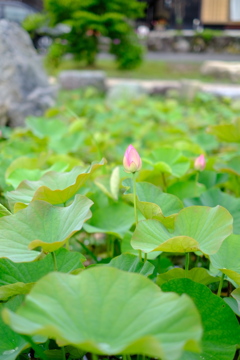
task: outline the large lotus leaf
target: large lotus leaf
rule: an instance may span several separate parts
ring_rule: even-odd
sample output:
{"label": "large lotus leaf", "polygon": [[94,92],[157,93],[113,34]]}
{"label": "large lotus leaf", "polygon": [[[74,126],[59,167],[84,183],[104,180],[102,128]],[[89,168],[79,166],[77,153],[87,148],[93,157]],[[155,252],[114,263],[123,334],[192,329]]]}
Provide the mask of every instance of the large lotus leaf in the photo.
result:
{"label": "large lotus leaf", "polygon": [[240,286],[240,263],[239,259],[240,249],[240,235],[236,235],[232,234],[232,235],[225,239],[220,248],[216,254],[210,256],[210,260],[213,267],[220,270],[234,281]]}
{"label": "large lotus leaf", "polygon": [[[137,203],[137,207],[146,219],[156,219],[162,222],[166,227],[172,227],[177,213],[183,208],[183,204],[176,196],[162,192],[162,190],[156,186],[150,183],[142,182],[137,182],[136,185]],[[124,197],[129,201],[134,202],[133,189],[133,184],[131,179],[127,179],[123,181],[123,186],[127,188],[126,192],[124,193]]]}
{"label": "large lotus leaf", "polygon": [[31,159],[25,158],[23,157],[20,162],[18,158],[10,165],[5,174],[6,182],[11,185],[15,188],[23,181],[25,180],[36,181],[40,179],[46,172],[54,171],[61,172],[65,171],[68,167],[68,164],[63,162],[58,162],[54,163],[51,167],[47,169],[41,170],[35,166],[30,167],[36,159]]}
{"label": "large lotus leaf", "polygon": [[240,341],[240,330],[238,322],[233,312],[225,302],[219,297],[215,295],[205,286],[187,279],[176,279],[162,285],[162,291],[173,291],[179,294],[186,294],[190,296],[194,302],[201,316],[204,332],[202,342],[202,352],[199,354],[193,354],[186,351],[180,360],[213,360],[233,360],[236,350],[236,346]]}
{"label": "large lotus leaf", "polygon": [[44,252],[51,252],[56,250],[63,246],[74,233],[82,228],[83,224],[91,215],[90,208],[92,205],[92,201],[81,195],[77,195],[71,205],[67,207],[57,207],[43,201],[33,201],[27,208],[20,211],[15,214],[0,218],[0,257],[9,259],[15,262],[27,262],[35,260],[40,256],[40,251],[31,250],[38,247],[42,248]]}
{"label": "large lotus leaf", "polygon": [[[30,346],[23,337],[16,333],[5,324],[2,319],[0,314],[0,340],[1,338],[0,345],[0,360],[14,360],[22,351]],[[0,304],[0,312],[5,308],[11,309],[9,310],[14,311],[21,305],[23,299],[19,296],[20,297],[16,297],[5,304]],[[46,339],[38,337],[33,338],[37,342],[42,342]]]}
{"label": "large lotus leaf", "polygon": [[[124,253],[128,253],[139,256],[139,251],[134,249],[133,248],[131,245],[132,232],[131,231],[127,231],[124,236],[121,240],[121,252]],[[148,260],[150,260],[155,259],[158,255],[162,253],[160,250],[159,252],[155,252],[149,253],[147,255]],[[144,254],[142,254],[142,257],[144,257]]]}
{"label": "large lotus leaf", "polygon": [[139,353],[167,360],[177,360],[184,348],[193,351],[198,351],[198,342],[201,337],[202,329],[199,315],[191,299],[185,295],[181,297],[172,293],[164,293],[150,280],[142,275],[126,272],[106,266],[89,268],[76,276],[67,274],[53,273],[49,274],[38,282],[27,296],[24,303],[15,313],[6,309],[3,313],[4,320],[17,332],[30,335],[39,334],[45,335],[55,339],[60,346],[71,345],[86,351],[105,355],[120,354],[135,354]]}
{"label": "large lotus leaf", "polygon": [[226,163],[224,164],[217,164],[216,167],[217,170],[223,172],[224,174],[224,172],[235,175],[240,176],[240,156],[235,156]]}
{"label": "large lotus leaf", "polygon": [[204,185],[202,184],[197,183],[194,181],[181,181],[177,182],[167,188],[168,193],[172,194],[176,196],[180,199],[183,200],[187,198],[191,198],[200,196],[206,189]]}
{"label": "large lotus leaf", "polygon": [[[0,280],[0,301],[6,301],[10,297],[20,294],[25,294],[29,292],[35,282],[50,272],[54,271],[54,267],[53,260],[51,254],[48,254],[46,257],[38,261],[26,263],[15,263],[7,259],[0,259],[0,271],[1,275]],[[70,252],[63,248],[61,248],[55,252],[58,271],[63,272],[70,272],[76,269],[83,268],[82,262],[85,261],[84,256],[77,252]]]}
{"label": "large lotus leaf", "polygon": [[26,120],[26,124],[27,126],[34,134],[35,135],[40,138],[49,137],[61,138],[62,136],[66,134],[67,130],[67,124],[60,120],[56,119],[49,119],[38,117],[28,117]]}
{"label": "large lotus leaf", "polygon": [[122,238],[135,222],[134,215],[134,211],[132,207],[122,202],[119,202],[114,204],[100,208],[94,211],[92,217],[89,222],[84,224],[84,230],[89,233],[94,233],[99,232],[113,235],[117,237]]}
{"label": "large lotus leaf", "polygon": [[186,173],[190,166],[190,162],[187,158],[182,155],[182,152],[176,149],[172,148],[169,148],[165,147],[167,148],[162,148],[154,151],[149,155],[147,159],[145,158],[143,159],[144,161],[152,166],[160,172],[170,174],[177,177],[181,177],[182,176]]}
{"label": "large lotus leaf", "polygon": [[83,143],[85,138],[86,138],[86,133],[82,131],[82,132],[69,133],[64,134],[64,135],[59,141],[59,138],[50,138],[49,144],[49,148],[58,154],[62,154],[73,153],[77,151]]}
{"label": "large lotus leaf", "polygon": [[122,270],[130,272],[139,273],[143,275],[147,276],[152,274],[155,268],[150,262],[146,261],[147,262],[140,261],[139,257],[135,255],[131,254],[123,254],[114,258],[109,262],[108,266],[114,267],[119,269]]}
{"label": "large lotus leaf", "polygon": [[220,281],[220,278],[211,276],[206,269],[202,268],[193,268],[189,271],[186,273],[185,269],[179,268],[175,268],[163,273],[158,275],[157,278],[156,282],[160,287],[165,283],[171,280],[179,278],[187,278],[204,285],[208,285],[212,283]]}
{"label": "large lotus leaf", "polygon": [[180,252],[181,253],[195,251],[199,250],[208,255],[216,253],[220,247],[224,239],[232,233],[232,225],[233,219],[229,212],[224,208],[220,206],[213,208],[202,206],[191,206],[180,211],[175,220],[175,227],[173,231],[168,231],[159,221],[153,220],[147,220],[139,222],[133,234],[131,244],[134,249],[139,249],[146,253],[153,251]]}
{"label": "large lotus leaf", "polygon": [[20,202],[20,203],[29,204],[33,200],[41,200],[46,201],[54,205],[59,204],[63,204],[74,196],[80,188],[94,171],[104,164],[106,162],[103,160],[98,163],[94,163],[87,169],[79,166],[74,168],[69,172],[61,173],[52,171],[45,174],[43,176],[39,181],[24,181],[20,184],[16,190],[7,193],[7,197],[11,206],[13,207],[15,203]]}
{"label": "large lotus leaf", "polygon": [[[224,173],[218,173],[215,171],[209,170],[205,170],[199,173],[199,183],[204,184],[207,189],[209,189],[218,185],[225,183],[228,179],[228,174]],[[209,161],[213,160],[214,159],[209,159]]]}
{"label": "large lotus leaf", "polygon": [[[223,192],[219,189],[217,188],[213,188],[201,194],[200,198],[198,199],[197,200],[198,205],[210,206],[213,207],[219,205],[223,206],[224,207],[229,211],[233,218],[233,232],[236,234],[240,234],[240,199]],[[196,204],[196,199],[188,199],[187,206]]]}
{"label": "large lotus leaf", "polygon": [[234,123],[230,124],[227,124],[213,125],[208,128],[208,132],[216,136],[221,141],[229,142],[234,143],[239,143],[240,141],[240,119],[237,119]]}

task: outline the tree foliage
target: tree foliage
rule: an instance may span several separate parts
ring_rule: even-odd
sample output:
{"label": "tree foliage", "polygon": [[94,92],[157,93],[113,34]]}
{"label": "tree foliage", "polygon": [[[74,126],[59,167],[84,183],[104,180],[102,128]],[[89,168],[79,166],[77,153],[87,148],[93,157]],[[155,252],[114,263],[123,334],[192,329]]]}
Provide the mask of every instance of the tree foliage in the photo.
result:
{"label": "tree foliage", "polygon": [[99,52],[99,45],[100,37],[106,37],[110,39],[110,44],[109,51],[116,56],[116,59],[120,68],[133,68],[140,64],[142,57],[143,50],[139,43],[131,22],[132,19],[140,17],[143,15],[144,4],[135,0],[59,0],[45,0],[44,5],[50,26],[55,26],[60,23],[68,25],[71,30],[69,33],[61,35],[60,39],[55,39],[49,53],[49,60],[56,63],[64,54],[69,53],[73,54],[74,58],[78,60],[84,60],[89,65],[93,65],[95,61],[97,53]]}

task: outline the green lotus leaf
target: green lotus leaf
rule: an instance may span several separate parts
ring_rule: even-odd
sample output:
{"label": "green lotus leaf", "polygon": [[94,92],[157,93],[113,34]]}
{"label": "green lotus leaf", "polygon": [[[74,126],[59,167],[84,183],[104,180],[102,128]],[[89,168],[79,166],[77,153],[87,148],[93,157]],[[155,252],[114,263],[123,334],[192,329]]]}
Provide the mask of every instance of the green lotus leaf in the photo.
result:
{"label": "green lotus leaf", "polygon": [[64,122],[60,120],[56,119],[49,119],[38,117],[28,117],[26,120],[26,124],[29,129],[33,132],[33,134],[40,138],[48,137],[55,138],[61,138],[66,134],[67,130],[67,124]]}
{"label": "green lotus leaf", "polygon": [[220,205],[227,209],[229,211],[233,218],[233,230],[234,234],[240,234],[240,199],[223,192],[219,189],[217,188],[213,188],[201,194],[199,199],[188,199],[187,205],[201,205],[214,207],[215,206]]}
{"label": "green lotus leaf", "polygon": [[[38,261],[26,263],[15,263],[7,259],[0,259],[0,271],[1,275],[0,282],[0,301],[6,301],[10,297],[15,296],[21,294],[27,294],[30,290],[34,284],[34,283],[47,274],[52,271],[54,271],[54,266],[51,254],[48,254],[46,257]],[[84,256],[77,252],[70,252],[63,248],[61,248],[55,252],[58,271],[63,272],[71,272],[76,269],[84,268],[82,262],[85,261]]]}
{"label": "green lotus leaf", "polygon": [[238,176],[240,176],[240,156],[236,156],[231,159],[225,164],[217,164],[216,167],[217,170],[222,172],[225,173],[225,172],[231,174]]}
{"label": "green lotus leaf", "polygon": [[147,262],[140,261],[139,257],[135,255],[131,254],[123,254],[121,255],[116,257],[111,260],[108,265],[109,266],[122,270],[130,272],[139,273],[143,275],[148,276],[152,274],[155,268],[150,262],[146,261]]}
{"label": "green lotus leaf", "polygon": [[187,278],[204,285],[208,285],[215,282],[219,282],[221,278],[211,276],[206,269],[202,268],[193,268],[189,271],[186,273],[185,269],[179,268],[175,268],[170,270],[165,273],[159,274],[157,277],[156,283],[161,287],[162,285],[163,284],[173,279],[182,278]]}
{"label": "green lotus leaf", "polygon": [[6,182],[16,188],[21,182],[25,180],[36,181],[40,179],[46,172],[52,171],[63,172],[68,168],[68,164],[63,162],[57,162],[53,164],[50,168],[42,170],[38,169],[41,165],[41,161],[37,161],[37,159],[23,157],[17,159],[10,165],[5,174]]}
{"label": "green lotus leaf", "polygon": [[[137,203],[137,207],[146,219],[156,219],[163,223],[167,227],[173,227],[174,220],[178,212],[183,208],[183,204],[176,196],[162,192],[162,190],[156,186],[152,184],[143,182],[137,182],[136,185]],[[127,188],[126,192],[124,193],[124,197],[129,201],[134,202],[133,189],[133,184],[131,179],[127,179],[123,181],[123,186]]]}
{"label": "green lotus leaf", "polygon": [[238,305],[238,310],[240,313],[240,288],[238,288],[234,290],[231,294],[237,303]]}
{"label": "green lotus leaf", "polygon": [[[229,306],[236,315],[240,316],[240,306],[238,304],[237,300],[234,298],[230,297],[226,297],[222,299],[224,300],[226,304],[230,305]],[[232,296],[234,296],[234,293],[235,289],[232,293]],[[237,288],[236,290],[238,290]]]}
{"label": "green lotus leaf", "polygon": [[143,161],[144,161],[152,166],[160,172],[169,174],[174,176],[179,177],[183,176],[188,170],[190,166],[190,162],[187,158],[182,155],[182,152],[176,149],[165,147],[167,148],[163,148],[156,150],[155,150],[147,157],[149,158],[144,158]]}
{"label": "green lotus leaf", "polygon": [[170,231],[163,226],[159,221],[153,220],[148,220],[140,221],[137,225],[132,238],[131,244],[134,249],[139,249],[146,253],[153,251],[178,252],[181,253],[195,251],[199,250],[208,255],[216,253],[220,247],[224,239],[232,233],[232,225],[233,219],[229,212],[224,208],[220,206],[213,208],[202,206],[191,206],[180,211],[175,220],[175,227],[173,231]]}
{"label": "green lotus leaf", "polygon": [[230,124],[227,124],[213,125],[208,128],[208,132],[211,134],[215,135],[220,141],[235,143],[240,143],[240,119],[237,119],[234,123]]}
{"label": "green lotus leaf", "polygon": [[[131,241],[133,233],[131,231],[127,231],[124,236],[121,240],[121,252],[124,253],[129,253],[134,255],[139,256],[139,251],[134,249],[133,248],[131,245]],[[151,260],[156,258],[156,257],[162,253],[161,251],[149,253],[147,255],[148,260]],[[143,259],[144,258],[144,254],[142,254]]]}
{"label": "green lotus leaf", "polygon": [[240,246],[240,235],[235,235],[233,234],[226,238],[223,242],[220,248],[217,253],[210,256],[210,260],[213,267],[217,269],[221,270],[221,272],[228,276],[240,286],[240,264],[239,260]]}
{"label": "green lotus leaf", "polygon": [[175,183],[167,188],[168,193],[172,194],[176,196],[180,199],[183,200],[187,198],[191,198],[198,197],[206,190],[205,186],[202,184],[197,183],[194,181],[180,181]]}
{"label": "green lotus leaf", "polygon": [[[5,304],[0,304],[0,340],[1,338],[0,345],[0,360],[15,360],[16,358],[22,351],[30,346],[24,338],[20,335],[16,333],[12,330],[3,321],[1,315],[2,310],[6,308],[12,310],[10,311],[15,311],[19,307],[23,300],[23,297],[19,296],[12,299]],[[34,338],[34,342],[43,342],[47,339],[38,336]]]}
{"label": "green lotus leaf", "polygon": [[90,208],[92,205],[92,201],[81,195],[76,195],[72,204],[67,207],[56,207],[44,201],[33,201],[27,208],[20,211],[15,214],[0,218],[0,257],[9,259],[15,262],[28,262],[38,259],[41,253],[33,249],[40,247],[46,252],[51,252],[56,250],[63,246],[74,233],[82,228],[83,224],[91,215]]}
{"label": "green lotus leaf", "polygon": [[108,206],[102,207],[94,211],[92,217],[87,224],[86,222],[83,227],[86,232],[90,233],[94,233],[99,232],[113,235],[119,238],[122,238],[135,222],[134,215],[134,211],[132,207],[122,202],[118,202]]}
{"label": "green lotus leaf", "polygon": [[0,218],[6,216],[11,215],[11,213],[6,207],[1,204],[0,205]]}
{"label": "green lotus leaf", "polygon": [[18,333],[31,335],[40,334],[56,339],[59,346],[71,345],[84,351],[107,355],[118,354],[144,354],[155,357],[159,357],[163,360],[177,360],[184,348],[194,351],[199,351],[198,343],[201,337],[202,329],[199,315],[191,299],[184,295],[180,297],[172,293],[164,293],[150,280],[142,275],[126,272],[106,266],[89,268],[76,276],[58,273],[52,273],[41,279],[26,297],[24,304],[15,313],[7,309],[3,311],[3,319]]}
{"label": "green lotus leaf", "polygon": [[205,286],[188,279],[175,279],[177,280],[172,280],[162,285],[162,291],[173,291],[179,294],[186,294],[190,296],[194,302],[201,316],[203,326],[204,330],[202,342],[202,352],[199,354],[193,354],[186,351],[180,359],[183,360],[200,360],[204,359],[208,360],[212,359],[221,360],[233,360],[236,350],[236,346],[240,341],[240,330],[238,322],[234,314],[227,304],[219,297],[215,295]]}
{"label": "green lotus leaf", "polygon": [[19,203],[29,204],[33,200],[41,200],[46,201],[54,205],[63,204],[74,196],[81,187],[93,172],[103,165],[104,165],[105,161],[104,159],[98,163],[94,163],[89,167],[87,169],[79,166],[74,168],[69,172],[61,173],[52,171],[45,174],[42,177],[39,181],[23,181],[18,187],[15,191],[8,192],[6,197],[8,198],[10,206],[13,207],[15,203],[21,202]]}

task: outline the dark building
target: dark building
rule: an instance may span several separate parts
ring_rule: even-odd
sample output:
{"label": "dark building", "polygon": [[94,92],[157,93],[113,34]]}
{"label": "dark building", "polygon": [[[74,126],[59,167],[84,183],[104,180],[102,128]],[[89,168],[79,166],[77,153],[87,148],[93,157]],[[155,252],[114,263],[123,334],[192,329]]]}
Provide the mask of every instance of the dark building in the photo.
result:
{"label": "dark building", "polygon": [[207,27],[224,29],[225,28],[240,28],[240,0],[144,0],[138,0],[146,2],[145,19],[140,19],[143,21],[151,28],[166,28],[193,29],[193,19],[199,19],[203,25]]}

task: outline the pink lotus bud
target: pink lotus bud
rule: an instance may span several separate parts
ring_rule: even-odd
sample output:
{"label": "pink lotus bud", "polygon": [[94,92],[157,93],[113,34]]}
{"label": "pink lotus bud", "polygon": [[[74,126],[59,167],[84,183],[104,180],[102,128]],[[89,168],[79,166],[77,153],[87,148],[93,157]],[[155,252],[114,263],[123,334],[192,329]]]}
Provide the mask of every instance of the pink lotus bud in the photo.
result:
{"label": "pink lotus bud", "polygon": [[138,153],[135,148],[131,145],[129,145],[124,155],[123,161],[123,165],[126,172],[130,173],[134,173],[140,170],[142,166],[142,161]]}
{"label": "pink lotus bud", "polygon": [[204,170],[206,165],[206,161],[204,156],[202,153],[200,156],[196,158],[194,164],[194,168],[199,171],[203,171]]}

